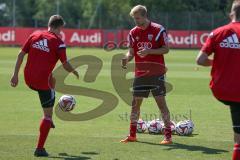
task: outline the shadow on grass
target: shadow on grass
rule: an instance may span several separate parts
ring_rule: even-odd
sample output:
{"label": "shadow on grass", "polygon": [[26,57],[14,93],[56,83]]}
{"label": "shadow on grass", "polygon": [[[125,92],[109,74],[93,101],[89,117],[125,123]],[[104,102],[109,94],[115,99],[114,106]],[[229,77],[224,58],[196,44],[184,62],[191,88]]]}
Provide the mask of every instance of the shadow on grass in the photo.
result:
{"label": "shadow on grass", "polygon": [[48,158],[58,159],[69,160],[88,160],[93,158],[89,157],[87,157],[93,155],[97,155],[100,153],[94,152],[82,152],[81,154],[87,155],[89,156],[80,156],[70,155],[66,153],[59,153],[58,156],[49,156]]}
{"label": "shadow on grass", "polygon": [[[183,137],[194,137],[200,135],[196,133],[197,134],[193,134],[186,136]],[[139,133],[143,135],[146,134],[147,135],[150,133],[146,132],[144,133]],[[152,136],[159,136],[159,134],[150,134]],[[177,134],[173,134],[173,136],[179,136]]]}
{"label": "shadow on grass", "polygon": [[189,145],[177,143],[175,143],[167,145],[163,145],[155,143],[141,141],[137,141],[138,143],[142,143],[151,145],[155,145],[164,147],[168,147],[163,150],[175,150],[180,149],[190,151],[200,151],[204,154],[219,154],[228,152],[230,151],[219,149],[211,148],[203,146],[193,145]]}
{"label": "shadow on grass", "polygon": [[200,135],[196,133],[197,134],[192,134],[184,137],[194,137]]}

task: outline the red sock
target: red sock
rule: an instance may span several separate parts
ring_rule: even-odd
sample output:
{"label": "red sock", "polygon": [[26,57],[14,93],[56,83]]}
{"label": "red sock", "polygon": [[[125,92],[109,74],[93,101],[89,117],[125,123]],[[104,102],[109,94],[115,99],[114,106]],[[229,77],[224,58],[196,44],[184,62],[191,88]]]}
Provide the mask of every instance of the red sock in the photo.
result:
{"label": "red sock", "polygon": [[235,144],[234,147],[232,158],[232,160],[240,160],[240,144]]}
{"label": "red sock", "polygon": [[170,140],[172,138],[172,134],[171,127],[166,127],[164,130],[164,135],[166,139]]}
{"label": "red sock", "polygon": [[44,118],[41,120],[40,127],[40,134],[39,136],[37,148],[41,149],[44,148],[44,145],[48,135],[49,131],[51,127],[52,122],[50,118]]}
{"label": "red sock", "polygon": [[130,136],[132,137],[136,137],[137,123],[135,122],[131,123],[130,124]]}

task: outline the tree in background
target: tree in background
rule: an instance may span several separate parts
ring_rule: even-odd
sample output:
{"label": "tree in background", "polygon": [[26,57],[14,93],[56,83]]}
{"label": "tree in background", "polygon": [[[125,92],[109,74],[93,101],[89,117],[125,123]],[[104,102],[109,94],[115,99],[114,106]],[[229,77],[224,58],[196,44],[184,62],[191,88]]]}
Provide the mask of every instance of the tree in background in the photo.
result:
{"label": "tree in background", "polygon": [[[227,22],[228,10],[229,12],[232,0],[209,0],[205,1],[201,0],[15,0],[16,6],[15,14],[16,16],[16,26],[27,26],[32,27],[36,26],[41,27],[46,27],[48,17],[58,12],[63,16],[67,23],[67,28],[103,28],[108,29],[131,28],[133,24],[129,14],[130,9],[135,5],[140,4],[146,5],[149,11],[150,17],[155,21],[159,21],[170,28],[179,27],[175,29],[189,29],[185,26],[191,26],[205,29],[209,27],[217,27],[214,25],[219,25]],[[0,20],[0,26],[11,26],[13,21],[13,0],[0,0],[0,13],[2,16]],[[216,24],[211,24],[209,19],[213,18]],[[189,20],[189,14],[194,17]],[[199,22],[203,20],[206,22]],[[212,13],[213,17],[210,16]]]}

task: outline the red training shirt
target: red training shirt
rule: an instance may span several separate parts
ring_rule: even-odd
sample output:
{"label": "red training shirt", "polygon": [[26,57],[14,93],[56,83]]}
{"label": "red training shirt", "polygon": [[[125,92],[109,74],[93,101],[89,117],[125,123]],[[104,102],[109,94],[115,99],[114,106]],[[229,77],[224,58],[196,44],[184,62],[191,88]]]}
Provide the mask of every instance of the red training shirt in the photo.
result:
{"label": "red training shirt", "polygon": [[30,87],[34,89],[41,90],[47,90],[53,87],[51,85],[52,72],[59,58],[61,62],[64,63],[67,61],[66,54],[66,46],[62,40],[55,34],[51,32],[47,31],[42,31],[40,32],[36,32],[31,35],[27,40],[24,45],[23,44],[22,50],[24,53],[28,53],[28,56],[26,64],[24,71],[24,76],[26,84]]}
{"label": "red training shirt", "polygon": [[137,26],[132,29],[129,34],[128,38],[130,47],[133,48],[134,52],[135,64],[135,77],[144,76],[157,75],[161,75],[165,73],[165,64],[163,55],[148,55],[144,57],[140,57],[137,53],[139,51],[143,49],[157,49],[168,45],[168,40],[167,33],[165,29],[162,25],[156,23],[150,22],[149,26],[144,30]]}
{"label": "red training shirt", "polygon": [[215,97],[218,99],[227,101],[240,102],[240,45],[239,41],[240,33],[240,22],[232,22],[227,25],[218,28],[211,33],[208,38],[201,50],[209,55],[214,54],[213,65],[212,65],[210,87]]}

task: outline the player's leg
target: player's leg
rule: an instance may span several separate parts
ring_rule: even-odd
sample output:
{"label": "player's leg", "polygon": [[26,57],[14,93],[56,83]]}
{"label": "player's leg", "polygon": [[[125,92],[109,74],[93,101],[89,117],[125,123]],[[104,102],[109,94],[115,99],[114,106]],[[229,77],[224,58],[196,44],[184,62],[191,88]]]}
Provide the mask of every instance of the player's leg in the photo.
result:
{"label": "player's leg", "polygon": [[52,120],[53,108],[55,100],[55,94],[53,90],[48,90],[44,91],[38,91],[39,95],[39,96],[43,110],[43,117],[40,123],[38,143],[37,142],[37,147],[34,154],[36,156],[48,156],[48,154],[45,149],[44,146],[45,143],[48,136],[48,134],[50,130],[50,128],[54,128],[55,127]]}
{"label": "player's leg", "polygon": [[133,85],[133,97],[131,109],[130,122],[130,128],[129,130],[130,134],[124,139],[119,142],[121,142],[125,143],[128,142],[132,142],[136,141],[136,140],[137,122],[139,118],[140,112],[140,107],[142,103],[144,97],[146,98],[149,96],[150,90],[149,88],[144,86],[145,80],[141,78],[135,78]]}
{"label": "player's leg", "polygon": [[136,137],[137,122],[139,118],[140,114],[140,107],[142,103],[143,99],[142,97],[133,97],[132,108],[131,107],[130,123],[130,136],[132,137]]}
{"label": "player's leg", "polygon": [[232,160],[240,160],[240,103],[234,103],[234,104],[230,106],[230,108],[232,120],[234,135],[234,147]]}
{"label": "player's leg", "polygon": [[170,113],[166,103],[165,97],[163,96],[156,96],[154,97],[160,111],[162,116],[162,120],[163,120],[165,126],[164,133],[164,140],[160,143],[163,144],[171,144],[172,142],[172,135],[171,128]]}
{"label": "player's leg", "polygon": [[164,140],[160,143],[163,144],[171,144],[172,142],[172,136],[171,127],[170,114],[165,98],[166,92],[164,76],[160,76],[158,77],[152,78],[156,80],[155,81],[156,88],[151,91],[157,104],[162,116],[162,120],[163,120],[165,126],[164,133]]}
{"label": "player's leg", "polygon": [[130,119],[130,123],[129,134],[126,138],[120,141],[121,142],[125,143],[130,142],[135,142],[137,140],[136,137],[137,126],[137,122],[139,118],[140,112],[140,107],[142,103],[143,99],[143,97],[133,97],[132,104]]}
{"label": "player's leg", "polygon": [[171,123],[170,118],[170,113],[166,103],[165,97],[163,96],[156,96],[154,97],[159,109],[161,113],[162,119],[164,123],[164,124],[166,127],[170,127]]}

